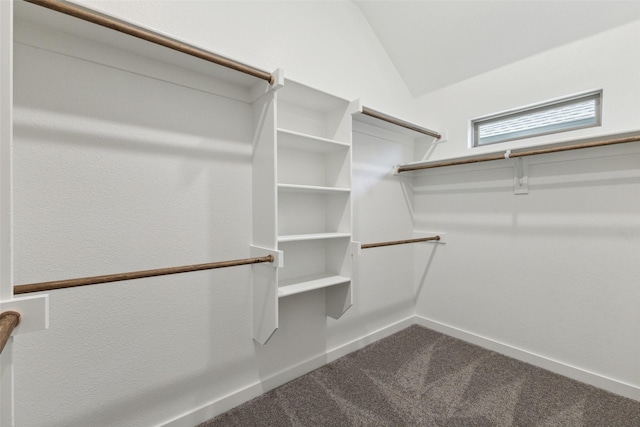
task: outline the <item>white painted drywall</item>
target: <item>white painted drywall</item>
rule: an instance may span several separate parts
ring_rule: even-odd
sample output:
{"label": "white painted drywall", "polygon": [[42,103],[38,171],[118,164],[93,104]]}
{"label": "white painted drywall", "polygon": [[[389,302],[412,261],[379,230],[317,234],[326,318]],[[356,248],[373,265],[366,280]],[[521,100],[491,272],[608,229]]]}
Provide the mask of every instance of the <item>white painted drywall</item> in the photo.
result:
{"label": "white painted drywall", "polygon": [[[637,305],[640,300],[638,250],[640,243],[640,144],[633,144],[526,158],[530,194],[513,195],[513,166],[506,161],[433,170],[414,180],[416,228],[442,229],[448,233],[448,245],[439,249],[423,283],[417,306],[417,315],[635,387],[640,390],[640,345],[637,339],[640,321]],[[474,150],[467,149],[467,121],[474,117],[593,88],[603,88],[603,127],[504,144],[508,148],[581,137],[638,130],[640,113],[640,58],[633,53],[640,49],[640,22],[636,22],[527,59],[424,96],[417,101],[422,115],[449,133],[449,141],[431,152],[431,159],[461,156],[498,149],[498,145]]]}
{"label": "white painted drywall", "polygon": [[[353,213],[353,240],[363,243],[370,243],[411,238],[413,231],[412,193],[411,184],[393,175],[393,164],[406,162],[413,155],[413,139],[359,122],[353,122],[353,177],[352,181]],[[413,249],[408,245],[363,249],[361,255],[354,257],[354,304],[340,320],[329,320],[330,333],[328,348],[338,347],[360,336],[364,336],[414,314],[413,271]]]}
{"label": "white painted drywall", "polygon": [[585,37],[640,19],[640,3],[633,1],[620,2],[602,1],[446,1],[366,1],[355,2],[365,15],[412,92],[417,97],[452,84]]}
{"label": "white painted drywall", "polygon": [[[427,160],[459,157],[551,143],[599,135],[638,130],[638,118],[640,114],[640,80],[637,73],[640,68],[640,56],[633,54],[640,49],[640,20],[528,58],[430,93],[416,99],[417,105],[417,121],[430,123],[433,128],[446,133],[449,142],[435,146],[427,155]],[[468,144],[468,124],[472,119],[594,89],[603,89],[603,107],[602,126],[558,134],[469,149]],[[418,152],[416,158],[422,158],[425,152]]]}
{"label": "white painted drywall", "polygon": [[77,3],[151,28],[265,70],[284,69],[286,77],[349,100],[361,98],[365,105],[411,120],[414,112],[411,95],[375,34],[357,6],[350,1],[275,1],[271,0],[253,1],[205,1],[191,0],[169,1],[144,1],[76,0]]}
{"label": "white painted drywall", "polygon": [[[74,58],[82,52],[61,55],[19,43],[15,59],[15,280],[17,284],[247,257],[251,240],[251,106],[189,87]],[[359,289],[360,303],[342,322],[326,319],[323,290],[280,300],[280,328],[264,348],[252,342],[251,269],[247,266],[50,292],[50,330],[15,338],[14,353],[16,426],[159,425],[222,399],[209,416],[326,361],[326,352],[412,316],[410,257],[404,265],[390,264],[379,277],[365,276],[367,289]],[[357,8],[349,2],[82,2],[105,11],[265,69],[284,68],[288,76],[348,98],[362,97],[366,104],[407,118],[412,110],[409,93]],[[366,212],[354,220],[370,231],[382,224],[390,230],[411,232],[411,223],[406,204],[393,209],[404,216],[389,215],[382,221]],[[411,159],[411,147],[382,142],[388,156],[375,160],[377,165]],[[368,161],[372,147],[358,141],[353,155],[358,162]],[[374,207],[380,209],[389,193],[386,169]],[[379,237],[373,232],[361,235],[372,238]]]}
{"label": "white painted drywall", "polygon": [[[20,45],[16,46],[14,178],[14,238],[15,280],[18,284],[248,257],[251,232],[251,109],[245,104],[103,66]],[[219,390],[233,390],[255,379],[257,370],[252,364],[250,267],[242,267],[51,292],[50,330],[14,339],[16,425],[150,425],[166,420]],[[47,79],[42,78],[40,70],[47,70]]]}

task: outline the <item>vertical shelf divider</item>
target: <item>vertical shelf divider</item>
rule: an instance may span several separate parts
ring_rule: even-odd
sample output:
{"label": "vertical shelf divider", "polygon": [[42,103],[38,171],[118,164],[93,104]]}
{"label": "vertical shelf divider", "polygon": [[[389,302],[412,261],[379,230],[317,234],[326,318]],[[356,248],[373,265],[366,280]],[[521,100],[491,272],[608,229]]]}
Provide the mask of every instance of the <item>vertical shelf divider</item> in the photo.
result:
{"label": "vertical shelf divider", "polygon": [[278,70],[274,73],[276,81],[269,90],[255,99],[252,104],[253,116],[253,151],[252,184],[252,219],[253,223],[251,256],[263,256],[267,254],[277,254],[275,264],[257,264],[252,266],[253,306],[253,335],[255,342],[265,345],[278,327],[278,271],[282,264],[282,253],[277,251],[277,193],[276,178],[277,174],[276,155],[276,107],[277,92],[283,85],[283,70]]}
{"label": "vertical shelf divider", "polygon": [[[352,234],[345,254],[341,274],[351,278],[350,282],[327,288],[326,293],[326,315],[334,319],[339,319],[353,304],[353,294],[354,272],[353,264],[356,246],[353,242],[353,234]],[[353,171],[353,162],[352,119],[353,114],[360,110],[360,100],[352,100],[343,115],[336,115],[330,118],[338,123],[337,128],[337,136],[342,139],[349,142],[350,149],[348,154],[349,176],[349,188],[352,189]],[[349,198],[349,217],[350,233],[353,233],[353,203],[352,196],[350,193]]]}

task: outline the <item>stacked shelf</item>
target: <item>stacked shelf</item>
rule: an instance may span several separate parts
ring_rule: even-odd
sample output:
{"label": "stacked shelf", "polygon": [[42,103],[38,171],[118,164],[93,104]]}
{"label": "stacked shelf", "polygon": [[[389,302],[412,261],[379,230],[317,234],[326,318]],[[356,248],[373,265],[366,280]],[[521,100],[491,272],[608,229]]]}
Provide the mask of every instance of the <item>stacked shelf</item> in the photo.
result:
{"label": "stacked shelf", "polygon": [[278,298],[319,289],[327,289],[327,315],[338,318],[351,304],[350,280],[351,270],[351,133],[350,102],[287,80],[277,95],[277,246],[285,254],[285,267],[279,270]]}
{"label": "stacked shelf", "polygon": [[281,280],[279,284],[278,295],[280,297],[284,297],[295,294],[342,284],[350,282],[351,278],[325,273],[320,273],[312,275],[299,277],[298,278]]}
{"label": "stacked shelf", "polygon": [[276,269],[265,266],[254,266],[254,339],[264,345],[279,326],[279,299],[306,292],[324,292],[326,315],[338,319],[352,304],[351,282],[352,260],[351,138],[353,103],[283,78],[280,72],[275,72],[280,78],[272,92],[254,103],[255,135],[254,139],[253,210],[254,214],[253,255],[272,253],[277,255]]}
{"label": "stacked shelf", "polygon": [[344,193],[350,193],[350,188],[338,187],[328,187],[307,185],[289,184],[278,184],[278,188],[280,192],[284,193],[288,192],[311,193],[333,194]]}

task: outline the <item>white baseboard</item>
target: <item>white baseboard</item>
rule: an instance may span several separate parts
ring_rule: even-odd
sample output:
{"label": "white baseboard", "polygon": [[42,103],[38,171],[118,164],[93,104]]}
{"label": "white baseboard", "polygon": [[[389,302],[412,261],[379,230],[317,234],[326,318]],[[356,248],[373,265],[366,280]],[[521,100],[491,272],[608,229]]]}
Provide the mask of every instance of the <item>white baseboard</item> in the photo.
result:
{"label": "white baseboard", "polygon": [[190,411],[164,423],[159,424],[158,427],[193,427],[203,422],[229,410],[243,403],[260,396],[263,392],[261,383],[257,382],[246,387],[236,391],[194,410]]}
{"label": "white baseboard", "polygon": [[539,355],[433,320],[419,316],[412,316],[370,333],[362,337],[335,348],[328,350],[324,353],[281,371],[180,416],[160,425],[164,427],[191,427],[214,417],[243,403],[261,395],[267,391],[279,386],[335,360],[414,324],[419,325],[482,347],[567,377],[611,392],[635,400],[640,400],[640,388]]}
{"label": "white baseboard", "polygon": [[443,323],[416,315],[415,324],[422,326],[482,347],[513,358],[550,371],[564,376],[631,399],[640,400],[640,388],[561,362],[481,336]]}
{"label": "white baseboard", "polygon": [[415,316],[411,316],[393,324],[369,333],[367,335],[353,341],[327,351],[327,363],[337,360],[337,359],[362,348],[381,339],[391,335],[399,331],[415,324]]}
{"label": "white baseboard", "polygon": [[397,332],[414,324],[415,320],[414,315],[383,328],[374,331],[362,337],[343,345],[326,351],[325,353],[304,361],[236,391],[187,413],[159,425],[163,427],[192,427],[225,412],[270,390],[286,383],[350,353]]}

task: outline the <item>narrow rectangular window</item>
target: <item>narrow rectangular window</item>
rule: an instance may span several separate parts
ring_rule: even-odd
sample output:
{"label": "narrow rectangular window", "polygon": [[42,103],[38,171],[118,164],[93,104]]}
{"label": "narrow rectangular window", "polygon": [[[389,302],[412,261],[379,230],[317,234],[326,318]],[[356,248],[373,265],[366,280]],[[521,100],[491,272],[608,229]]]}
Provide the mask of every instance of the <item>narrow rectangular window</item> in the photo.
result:
{"label": "narrow rectangular window", "polygon": [[601,104],[602,90],[521,109],[477,119],[472,121],[473,146],[480,146],[537,136],[597,126],[601,126]]}

